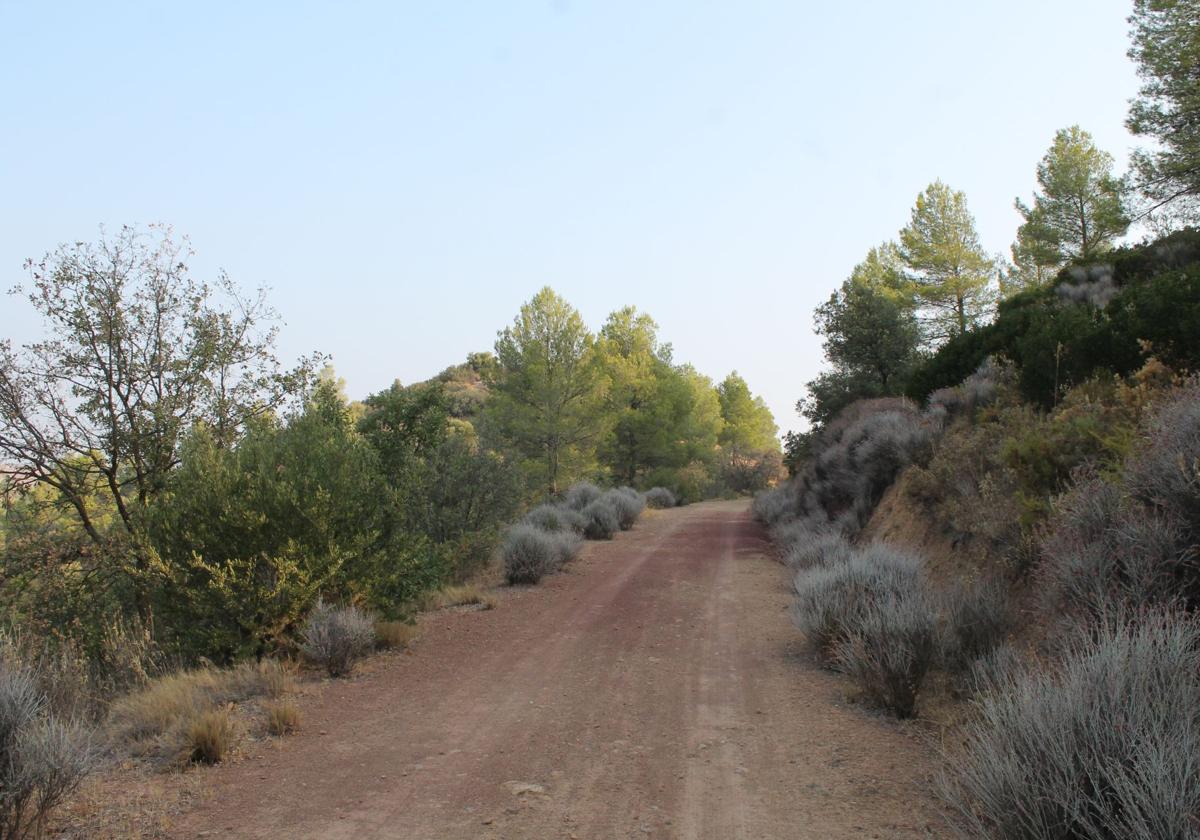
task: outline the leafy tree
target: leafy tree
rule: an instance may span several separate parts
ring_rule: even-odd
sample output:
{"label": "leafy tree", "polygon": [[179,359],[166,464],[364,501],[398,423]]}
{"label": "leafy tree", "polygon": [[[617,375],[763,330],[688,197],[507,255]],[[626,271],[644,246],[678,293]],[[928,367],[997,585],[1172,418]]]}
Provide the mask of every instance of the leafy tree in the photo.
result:
{"label": "leafy tree", "polygon": [[327,380],[318,383],[302,411],[285,423],[271,417],[254,420],[244,438],[232,447],[222,447],[206,425],[198,425],[183,449],[182,462],[151,511],[149,530],[161,573],[157,610],[161,632],[184,653],[226,660],[265,653],[284,637],[321,594],[347,598],[357,596],[383,609],[433,583],[442,571],[430,566],[431,553],[421,539],[404,532],[395,499],[383,477],[376,452],[353,428],[346,403],[338,396],[335,383]]}
{"label": "leafy tree", "polygon": [[718,438],[720,445],[741,452],[760,452],[779,450],[778,430],[772,414],[762,398],[752,395],[747,382],[734,370],[716,387],[724,423]]}
{"label": "leafy tree", "polygon": [[591,452],[588,448],[602,432],[601,406],[606,388],[594,348],[595,342],[578,312],[547,286],[522,307],[513,324],[500,333],[495,345],[499,374],[487,411],[500,436],[526,458],[539,463],[538,477],[551,495],[556,493],[561,481],[580,471]]}
{"label": "leafy tree", "polygon": [[630,306],[611,313],[603,327],[597,344],[598,358],[608,380],[606,412],[609,416],[608,430],[600,442],[599,453],[601,460],[625,483],[634,484],[640,475],[651,468],[673,464],[677,460],[678,424],[687,417],[689,393],[684,384],[678,381],[672,367],[670,345],[659,345],[656,323],[647,315]]}
{"label": "leafy tree", "polygon": [[1052,274],[1070,259],[1090,260],[1111,248],[1116,238],[1124,234],[1130,223],[1125,207],[1124,185],[1112,175],[1113,157],[1096,147],[1091,136],[1077,125],[1057,132],[1052,146],[1037,167],[1038,191],[1031,206],[1017,199],[1015,205],[1025,220],[1019,229],[1013,252],[1014,260],[1024,260],[1036,270],[1039,283],[1045,274]]}
{"label": "leafy tree", "polygon": [[967,208],[965,195],[938,180],[918,195],[909,223],[900,233],[900,255],[908,271],[913,291],[924,312],[924,324],[927,342],[936,343],[965,332],[988,313],[993,299],[989,283],[995,265],[980,246],[973,218]]}
{"label": "leafy tree", "polygon": [[1194,220],[1200,208],[1200,78],[1195,69],[1200,65],[1200,0],[1134,0],[1134,10],[1129,20],[1132,25],[1132,45],[1128,55],[1137,65],[1143,84],[1132,103],[1126,124],[1132,134],[1155,139],[1156,148],[1138,151],[1133,158],[1133,167],[1138,176],[1140,188],[1151,203],[1150,211],[1169,204],[1184,205],[1183,215]]}
{"label": "leafy tree", "polygon": [[386,390],[367,397],[363,402],[363,414],[357,425],[359,431],[379,454],[385,475],[397,481],[416,459],[434,449],[445,438],[449,412],[449,405],[442,383],[435,381],[407,387],[396,382]]}
{"label": "leafy tree", "polygon": [[[99,553],[112,559],[111,571],[129,580],[141,618],[149,619],[148,570],[152,559],[141,533],[145,512],[166,485],[179,460],[181,438],[196,424],[205,425],[217,446],[231,446],[250,422],[271,412],[300,392],[312,372],[313,358],[284,372],[273,354],[275,316],[261,293],[247,298],[222,273],[212,285],[193,279],[188,271],[188,240],[175,241],[168,230],[123,228],[114,236],[102,235],[99,243],[63,246],[37,262],[29,261],[29,301],[44,321],[47,338],[16,350],[7,342],[0,342],[0,473],[17,487],[51,486],[71,509],[80,528]],[[97,519],[97,502],[115,514],[115,526],[105,530]]]}

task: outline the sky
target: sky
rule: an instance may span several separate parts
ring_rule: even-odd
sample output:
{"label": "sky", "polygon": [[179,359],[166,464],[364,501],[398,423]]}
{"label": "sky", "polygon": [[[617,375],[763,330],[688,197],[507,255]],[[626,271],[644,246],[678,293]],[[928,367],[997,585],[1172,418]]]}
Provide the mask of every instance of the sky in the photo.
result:
{"label": "sky", "polygon": [[[1138,79],[1127,57],[1129,0],[962,0],[853,3],[551,0],[305,3],[0,2],[0,290],[25,282],[24,262],[66,242],[97,239],[101,225],[166,223],[192,240],[194,275],[209,279],[222,269],[244,288],[266,287],[283,322],[277,350],[285,360],[316,350],[330,354],[351,398],[427,377],[491,345],[525,300],[549,284],[599,329],[608,313],[629,303],[654,316],[676,356],[718,380],[734,368],[765,398],[782,430],[803,427],[793,406],[823,361],[811,314],[873,246],[897,235],[919,191],[938,178],[965,192],[986,249],[1007,254],[1019,220],[1012,200],[1033,193],[1036,165],[1058,129],[1078,123],[1123,165],[1135,143],[1123,125]],[[0,339],[37,339],[40,324],[17,296],[0,296]]]}

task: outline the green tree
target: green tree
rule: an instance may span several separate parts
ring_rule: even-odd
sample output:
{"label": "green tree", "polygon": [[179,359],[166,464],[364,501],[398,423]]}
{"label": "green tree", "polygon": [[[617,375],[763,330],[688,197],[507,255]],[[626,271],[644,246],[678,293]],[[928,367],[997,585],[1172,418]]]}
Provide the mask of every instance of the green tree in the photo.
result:
{"label": "green tree", "polygon": [[[124,226],[115,236],[102,235],[100,242],[63,246],[39,261],[27,263],[31,281],[27,297],[45,325],[46,338],[15,351],[9,342],[0,342],[0,471],[15,487],[46,486],[56,489],[98,555],[111,559],[110,573],[98,579],[126,578],[141,618],[149,620],[148,571],[152,558],[143,538],[144,515],[179,463],[180,441],[197,424],[205,424],[217,445],[230,446],[253,419],[266,415],[303,392],[317,360],[309,358],[292,371],[283,370],[273,354],[275,316],[261,293],[246,297],[222,273],[212,285],[193,279],[188,270],[189,245],[162,229],[138,230]],[[103,528],[96,516],[97,508],[115,512],[115,527]]]}
{"label": "green tree", "polygon": [[539,464],[537,477],[550,494],[557,493],[561,481],[581,472],[603,427],[601,407],[606,387],[596,355],[593,338],[579,313],[547,286],[522,307],[513,324],[501,332],[494,346],[499,367],[498,380],[486,410],[500,437],[526,458]]}
{"label": "green tree", "polygon": [[909,223],[900,233],[900,255],[908,271],[913,292],[922,309],[926,342],[935,344],[965,332],[989,312],[994,296],[990,287],[994,264],[980,246],[973,218],[967,208],[965,195],[938,180],[918,195]]}
{"label": "green tree", "polygon": [[1112,175],[1113,157],[1096,147],[1091,136],[1077,125],[1058,131],[1051,147],[1037,167],[1038,190],[1031,206],[1016,199],[1015,206],[1025,220],[1019,229],[1013,249],[1014,260],[1026,262],[1036,268],[1039,284],[1043,279],[1043,272],[1052,274],[1068,261],[1074,259],[1089,260],[1112,248],[1115,239],[1125,233],[1130,222],[1125,206],[1124,185]]}
{"label": "green tree", "polygon": [[723,421],[718,440],[722,446],[742,452],[759,452],[779,449],[778,430],[772,414],[761,397],[754,396],[745,380],[734,370],[716,387]]}
{"label": "green tree", "polygon": [[1157,143],[1153,149],[1138,150],[1133,157],[1133,169],[1137,173],[1139,187],[1150,202],[1149,211],[1169,205],[1182,206],[1181,215],[1193,221],[1200,213],[1200,90],[1200,75],[1195,71],[1200,65],[1200,0],[1135,0],[1130,19],[1132,40],[1129,57],[1136,63],[1142,82],[1138,95],[1132,102],[1126,125],[1133,134],[1154,139]]}
{"label": "green tree", "polygon": [[609,384],[606,403],[607,430],[597,450],[601,460],[619,479],[633,485],[640,475],[652,468],[670,464],[675,461],[674,444],[678,443],[677,427],[682,419],[680,411],[687,412],[686,391],[677,381],[671,363],[670,345],[659,345],[656,322],[630,305],[612,313],[601,330],[597,345],[598,357]]}

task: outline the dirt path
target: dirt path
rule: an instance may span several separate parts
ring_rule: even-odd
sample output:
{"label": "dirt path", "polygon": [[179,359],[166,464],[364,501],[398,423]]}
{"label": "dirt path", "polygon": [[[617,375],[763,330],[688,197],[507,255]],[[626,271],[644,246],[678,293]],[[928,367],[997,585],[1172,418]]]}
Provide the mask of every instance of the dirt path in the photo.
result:
{"label": "dirt path", "polygon": [[648,513],[634,530],[607,544],[591,544],[571,569],[536,588],[506,591],[495,611],[429,615],[414,651],[363,677],[331,685],[306,702],[304,731],[240,763],[207,771],[214,795],[176,822],[177,837],[330,838],[531,838],[714,838],[924,838],[941,833],[926,794],[931,763],[926,749],[905,729],[844,703],[846,683],[811,666],[801,654],[788,615],[787,573],[764,554],[763,534],[739,501]]}

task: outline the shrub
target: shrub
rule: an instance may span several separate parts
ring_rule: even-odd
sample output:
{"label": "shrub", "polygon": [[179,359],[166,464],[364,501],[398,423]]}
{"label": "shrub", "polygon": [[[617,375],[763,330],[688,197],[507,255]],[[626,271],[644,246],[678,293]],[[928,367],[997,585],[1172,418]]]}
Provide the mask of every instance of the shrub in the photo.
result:
{"label": "shrub", "polygon": [[42,835],[49,814],[76,789],[81,781],[96,766],[97,758],[90,733],[78,724],[64,721],[48,712],[46,696],[38,690],[36,677],[27,670],[0,663],[0,838],[19,840]]}
{"label": "shrub", "polygon": [[991,652],[1003,643],[1012,626],[1013,619],[1008,591],[1003,582],[992,577],[969,585],[961,584],[942,594],[941,611],[945,624],[942,642],[942,659],[949,669],[960,673],[970,668],[975,661]]}
{"label": "shrub", "polygon": [[675,495],[670,489],[663,487],[653,487],[644,494],[646,503],[650,508],[657,509],[663,509],[675,507],[678,501]]}
{"label": "shrub", "polygon": [[617,511],[608,499],[598,499],[586,505],[581,512],[586,520],[584,535],[587,539],[596,540],[611,539],[613,535],[620,527],[620,521]]}
{"label": "shrub", "polygon": [[1025,672],[1012,677],[1003,688],[982,698],[977,718],[965,727],[962,750],[950,756],[941,792],[952,808],[961,837],[1036,840],[1061,837],[1088,840],[1152,840],[1195,837],[1200,789],[1195,783],[1195,768],[1200,765],[1200,632],[1194,619],[1159,613],[1132,624],[1109,622],[1071,642],[1060,669],[1050,672]]}
{"label": "shrub", "polygon": [[786,565],[793,569],[798,570],[816,567],[828,567],[847,562],[853,554],[853,548],[842,535],[832,532],[807,530],[804,536],[793,541],[784,552],[783,558]]}
{"label": "shrub", "polygon": [[267,727],[269,732],[274,735],[280,736],[292,733],[299,728],[301,717],[300,709],[293,701],[285,700],[275,703],[268,704],[266,708],[267,716]]}
{"label": "shrub", "polygon": [[922,585],[919,563],[914,559],[876,542],[847,560],[828,566],[817,566],[797,573],[794,583],[795,596],[794,619],[814,652],[828,664],[836,664],[837,646],[862,624],[874,604],[887,600],[917,595]]}
{"label": "shrub", "polygon": [[542,577],[555,571],[562,562],[562,552],[560,534],[547,532],[527,524],[518,524],[508,529],[502,547],[502,551],[506,580],[511,584],[537,584]]}
{"label": "shrub", "polygon": [[372,617],[356,607],[350,605],[339,607],[319,601],[307,618],[301,633],[301,651],[310,661],[323,667],[331,677],[340,677],[349,673],[357,660],[370,651],[375,641],[374,624]]}
{"label": "shrub", "polygon": [[640,494],[631,488],[622,488],[606,491],[600,501],[607,503],[616,513],[620,530],[627,530],[631,529],[645,507],[645,503]]}
{"label": "shrub", "polygon": [[564,502],[570,508],[577,511],[581,511],[601,496],[601,490],[590,482],[581,482],[569,487],[564,496]]}
{"label": "shrub", "polygon": [[917,696],[924,678],[937,657],[937,628],[936,613],[927,597],[919,592],[871,599],[860,618],[849,627],[845,638],[836,645],[834,657],[839,669],[855,679],[869,700],[900,718],[910,718],[915,711]]}
{"label": "shrub", "polygon": [[586,520],[579,512],[565,505],[542,504],[534,508],[525,516],[524,521],[542,530],[551,532],[566,531],[582,532],[586,525]]}
{"label": "shrub", "polygon": [[235,740],[234,727],[228,710],[223,709],[201,712],[187,726],[186,740],[189,761],[196,763],[215,764],[224,759],[231,749]]}

